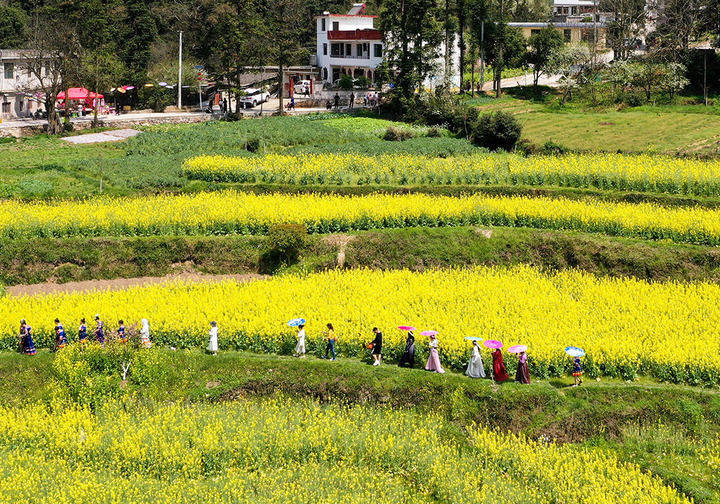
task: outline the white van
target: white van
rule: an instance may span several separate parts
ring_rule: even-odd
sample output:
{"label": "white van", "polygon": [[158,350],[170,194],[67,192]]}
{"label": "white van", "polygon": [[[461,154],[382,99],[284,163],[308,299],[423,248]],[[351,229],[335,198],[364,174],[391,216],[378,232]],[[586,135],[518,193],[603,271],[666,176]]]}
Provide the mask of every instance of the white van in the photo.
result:
{"label": "white van", "polygon": [[259,89],[251,88],[245,89],[246,95],[240,98],[239,103],[245,108],[249,108],[254,107],[261,103],[267,102],[270,96],[268,92]]}

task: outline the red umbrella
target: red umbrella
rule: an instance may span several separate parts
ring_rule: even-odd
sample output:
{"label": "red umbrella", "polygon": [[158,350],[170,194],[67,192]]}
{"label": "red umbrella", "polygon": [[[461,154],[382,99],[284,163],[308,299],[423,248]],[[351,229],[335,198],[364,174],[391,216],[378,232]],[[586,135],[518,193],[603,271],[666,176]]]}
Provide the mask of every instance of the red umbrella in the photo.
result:
{"label": "red umbrella", "polygon": [[[69,88],[67,93],[70,100],[83,100],[87,99],[90,95],[90,91],[85,88]],[[66,92],[62,91],[56,96],[60,100],[64,100],[66,97]]]}

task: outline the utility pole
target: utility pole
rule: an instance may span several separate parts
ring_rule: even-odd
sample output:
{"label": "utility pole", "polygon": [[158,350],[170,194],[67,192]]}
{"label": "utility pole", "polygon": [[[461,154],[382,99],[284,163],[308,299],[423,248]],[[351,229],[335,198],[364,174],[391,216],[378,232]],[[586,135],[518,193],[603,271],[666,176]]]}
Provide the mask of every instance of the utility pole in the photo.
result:
{"label": "utility pole", "polygon": [[484,80],[485,70],[484,43],[484,21],[481,21],[481,30],[480,53],[480,91],[482,95],[484,87],[485,79]]}
{"label": "utility pole", "polygon": [[179,61],[178,68],[178,82],[177,87],[178,85],[177,106],[179,111],[181,111],[182,105],[182,43],[183,39],[182,38],[183,33],[181,30],[179,33],[179,46],[178,63]]}
{"label": "utility pole", "polygon": [[498,49],[497,66],[495,70],[496,92],[496,98],[501,98],[501,82],[502,70],[504,66],[503,55],[505,30],[504,17],[504,2],[505,1],[501,0],[500,28],[501,32],[500,37],[500,44]]}

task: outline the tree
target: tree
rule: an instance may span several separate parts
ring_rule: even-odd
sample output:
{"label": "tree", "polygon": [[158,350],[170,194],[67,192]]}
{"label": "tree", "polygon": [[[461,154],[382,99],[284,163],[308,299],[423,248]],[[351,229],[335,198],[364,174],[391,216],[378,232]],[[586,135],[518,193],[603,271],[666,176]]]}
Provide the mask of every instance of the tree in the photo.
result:
{"label": "tree", "polygon": [[305,19],[300,15],[305,5],[304,0],[256,0],[256,7],[254,11],[258,16],[258,24],[260,38],[264,44],[262,50],[266,56],[268,61],[274,63],[278,68],[278,85],[279,113],[283,115],[284,77],[285,71],[288,66],[298,61],[307,51],[302,46],[300,41],[305,28]]}
{"label": "tree", "polygon": [[528,64],[532,65],[533,71],[533,84],[536,89],[540,77],[546,70],[548,63],[554,52],[560,50],[564,45],[564,39],[560,32],[551,25],[549,25],[530,37],[528,41],[528,50],[526,54],[526,60]]}
{"label": "tree", "polygon": [[465,58],[467,49],[465,34],[467,27],[467,18],[468,16],[466,0],[456,0],[456,14],[458,25],[458,40],[459,62],[459,81],[460,93],[462,94],[465,88],[464,77],[466,62]]}
{"label": "tree", "polygon": [[526,41],[520,31],[501,22],[490,25],[490,37],[487,41],[488,35],[487,25],[486,28],[486,47],[485,56],[488,62],[492,66],[495,83],[496,97],[501,97],[501,86],[502,72],[505,68],[514,67],[520,67],[525,58],[526,48]]}
{"label": "tree", "polygon": [[[100,49],[85,51],[81,58],[80,65],[80,73],[81,81],[91,88],[96,96],[102,91],[107,92],[111,86],[118,86],[117,81],[121,76],[124,70],[123,64],[111,49],[107,47]],[[95,129],[98,125],[98,111],[99,99],[96,98],[93,102],[93,126]]]}
{"label": "tree", "polygon": [[612,13],[607,23],[607,27],[608,41],[612,48],[616,59],[626,59],[632,54],[632,42],[644,26],[647,17],[646,8],[646,0],[601,0],[599,7],[600,11]]}
{"label": "tree", "polygon": [[432,69],[439,55],[439,50],[444,34],[442,23],[439,22],[439,13],[435,0],[385,0],[379,15],[379,28],[385,33],[385,58],[394,75],[393,83],[402,97],[409,99],[423,82]]}
{"label": "tree", "polygon": [[29,75],[27,92],[42,92],[48,119],[47,131],[51,134],[59,134],[62,130],[62,126],[56,109],[57,97],[60,92],[79,81],[79,63],[82,51],[76,31],[65,23],[63,19],[38,15],[29,31],[28,47],[21,65]]}
{"label": "tree", "polygon": [[129,81],[141,85],[147,78],[147,72],[151,55],[151,46],[157,35],[157,27],[148,5],[144,0],[124,0],[125,18],[121,21],[124,32],[121,36],[122,43],[119,52],[119,56],[126,66],[126,76]]}
{"label": "tree", "polygon": [[555,74],[560,74],[559,84],[563,91],[562,100],[563,105],[567,100],[572,98],[572,90],[576,88],[580,83],[582,79],[582,73],[585,67],[590,63],[592,56],[587,45],[583,44],[565,46],[551,55],[546,66],[547,72]]}
{"label": "tree", "polygon": [[27,38],[27,27],[29,19],[26,13],[21,9],[7,5],[0,5],[0,49],[20,48],[24,44]]}

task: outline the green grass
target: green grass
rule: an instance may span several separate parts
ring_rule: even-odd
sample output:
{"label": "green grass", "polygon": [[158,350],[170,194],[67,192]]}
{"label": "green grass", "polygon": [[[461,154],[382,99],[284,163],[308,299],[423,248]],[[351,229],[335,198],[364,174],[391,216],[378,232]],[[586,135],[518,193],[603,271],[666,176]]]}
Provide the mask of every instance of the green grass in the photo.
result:
{"label": "green grass", "polygon": [[[181,164],[186,158],[203,154],[252,155],[247,149],[248,141],[259,140],[259,153],[278,152],[356,152],[369,154],[409,152],[415,154],[440,155],[467,154],[482,151],[465,140],[452,138],[444,131],[440,137],[426,138],[428,128],[408,125],[370,117],[340,116],[329,114],[291,117],[274,117],[233,122],[210,122],[194,124],[147,126],[141,135],[120,143],[89,145],[69,145],[60,139],[42,135],[0,145],[0,198],[79,198],[100,194],[101,178],[103,194],[124,195],[161,190],[180,190],[194,185],[181,175]],[[381,138],[390,125],[412,130],[418,137],[405,142],[388,142]]]}
{"label": "green grass", "polygon": [[717,157],[720,153],[720,112],[717,107],[706,107],[702,105],[648,105],[620,110],[616,107],[590,108],[581,103],[569,103],[563,107],[559,106],[553,91],[544,88],[544,94],[534,99],[524,90],[509,90],[499,101],[486,97],[469,101],[486,111],[504,110],[515,114],[523,126],[523,138],[539,146],[550,140],[575,151],[600,152],[648,153]]}
{"label": "green grass", "polygon": [[[473,227],[390,229],[352,233],[357,237],[346,246],[344,267],[349,268],[410,269],[420,271],[431,268],[528,264],[547,270],[578,268],[600,275],[628,276],[655,281],[720,281],[720,257],[715,248],[695,245],[654,242],[568,231],[546,231],[523,228],[491,228],[492,236],[487,238]],[[208,236],[204,237],[165,237],[34,239],[19,239],[0,243],[0,283],[7,285],[137,277],[142,276],[161,276],[191,268],[204,273],[215,274],[268,272],[260,258],[269,245],[263,236]],[[321,235],[310,235],[297,263],[281,267],[275,274],[317,271],[335,267],[338,247]]]}

